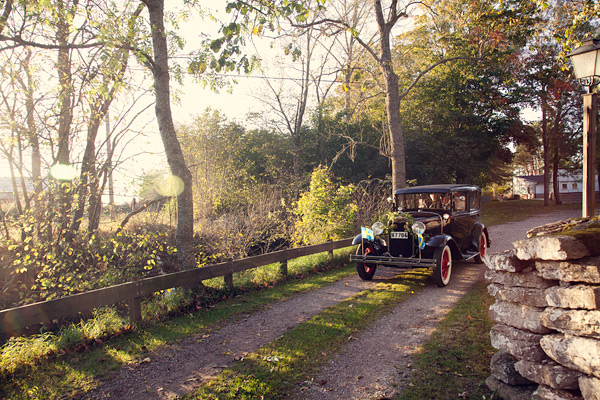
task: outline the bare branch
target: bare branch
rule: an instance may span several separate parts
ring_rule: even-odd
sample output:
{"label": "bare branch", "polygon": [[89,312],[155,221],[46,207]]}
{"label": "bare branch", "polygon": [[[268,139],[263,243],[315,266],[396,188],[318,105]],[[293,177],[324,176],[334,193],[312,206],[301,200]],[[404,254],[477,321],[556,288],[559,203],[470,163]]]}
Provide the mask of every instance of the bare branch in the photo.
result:
{"label": "bare branch", "polygon": [[434,69],[438,66],[446,63],[458,60],[470,60],[475,61],[480,60],[480,58],[474,57],[453,57],[451,58],[443,59],[431,65],[421,72],[418,75],[405,91],[400,95],[400,100],[404,99],[421,78],[429,72]]}
{"label": "bare branch", "polygon": [[115,234],[116,235],[120,233],[131,218],[136,215],[147,209],[149,207],[155,204],[158,204],[164,202],[170,198],[171,197],[161,197],[156,199],[149,202],[143,204],[140,208],[133,211],[128,214],[119,225],[119,226]]}

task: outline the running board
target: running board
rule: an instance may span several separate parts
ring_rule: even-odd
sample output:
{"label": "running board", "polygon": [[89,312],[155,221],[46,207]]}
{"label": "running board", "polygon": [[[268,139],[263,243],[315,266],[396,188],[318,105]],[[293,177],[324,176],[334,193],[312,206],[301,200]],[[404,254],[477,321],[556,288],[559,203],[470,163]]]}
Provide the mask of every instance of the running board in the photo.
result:
{"label": "running board", "polygon": [[410,269],[411,268],[432,268],[436,266],[436,259],[430,259],[405,258],[395,257],[375,256],[365,255],[350,255],[350,261],[355,262],[362,262],[368,264],[382,264],[391,267]]}

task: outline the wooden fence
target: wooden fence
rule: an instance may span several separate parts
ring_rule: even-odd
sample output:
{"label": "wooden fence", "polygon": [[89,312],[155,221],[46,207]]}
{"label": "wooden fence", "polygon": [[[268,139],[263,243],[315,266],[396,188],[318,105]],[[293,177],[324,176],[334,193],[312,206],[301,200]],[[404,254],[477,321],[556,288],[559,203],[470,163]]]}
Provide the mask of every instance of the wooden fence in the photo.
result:
{"label": "wooden fence", "polygon": [[81,312],[121,302],[128,302],[130,322],[135,323],[141,321],[141,302],[143,297],[159,291],[177,287],[189,287],[208,279],[223,276],[227,285],[233,286],[233,273],[281,262],[283,274],[287,274],[287,261],[296,258],[351,246],[352,239],[344,239],[339,241],[333,241],[320,244],[283,250],[234,261],[221,263],[199,268],[172,273],[117,285],[47,301],[3,310],[0,311],[0,335],[12,335],[19,332],[27,327],[57,319],[76,315]]}

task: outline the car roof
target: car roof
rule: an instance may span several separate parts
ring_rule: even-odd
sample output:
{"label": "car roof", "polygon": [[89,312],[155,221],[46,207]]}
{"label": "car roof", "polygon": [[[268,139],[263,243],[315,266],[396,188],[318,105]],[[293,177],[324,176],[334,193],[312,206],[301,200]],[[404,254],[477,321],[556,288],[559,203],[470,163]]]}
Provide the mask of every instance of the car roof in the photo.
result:
{"label": "car roof", "polygon": [[453,191],[465,190],[468,191],[476,191],[480,190],[478,186],[473,185],[461,184],[436,184],[434,185],[427,185],[410,187],[398,189],[395,192],[395,194],[405,194],[428,193],[449,193]]}

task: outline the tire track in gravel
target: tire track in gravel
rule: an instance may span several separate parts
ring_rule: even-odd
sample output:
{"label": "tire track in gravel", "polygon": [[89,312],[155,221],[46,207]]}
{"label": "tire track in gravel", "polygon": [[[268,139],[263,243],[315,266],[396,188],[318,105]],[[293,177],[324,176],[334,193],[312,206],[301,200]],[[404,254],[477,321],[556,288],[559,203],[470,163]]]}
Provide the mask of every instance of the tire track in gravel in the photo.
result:
{"label": "tire track in gravel", "polygon": [[189,337],[170,346],[159,352],[148,354],[149,362],[136,363],[122,367],[112,378],[105,381],[97,388],[84,395],[82,399],[125,399],[129,400],[170,399],[189,393],[210,379],[218,375],[221,371],[245,354],[253,352],[273,341],[286,332],[328,308],[358,293],[371,287],[374,283],[394,277],[398,271],[383,271],[371,282],[362,281],[355,274],[335,283],[307,293],[297,295],[287,300],[270,305],[267,309],[250,314],[234,321],[226,321],[214,329],[209,335]]}
{"label": "tire track in gravel", "polygon": [[298,390],[304,395],[299,397],[313,400],[330,399],[370,399],[394,396],[411,376],[412,356],[435,329],[440,321],[462,296],[470,290],[477,281],[482,279],[485,266],[468,262],[454,262],[450,285],[443,288],[436,287],[431,281],[415,295],[400,304],[390,313],[377,320],[370,328],[364,331],[326,365],[312,382],[307,382]]}
{"label": "tire track in gravel", "polygon": [[[268,308],[219,325],[208,336],[191,336],[161,350],[147,355],[150,361],[126,365],[81,399],[171,399],[190,392],[218,374],[246,353],[251,353],[273,341],[286,332],[329,307],[377,284],[398,275],[399,270],[379,267],[372,282],[362,281],[354,275],[322,288],[273,304]],[[298,396],[310,399],[373,399],[398,393],[411,375],[410,368],[413,354],[432,333],[439,322],[460,298],[482,277],[484,267],[470,262],[457,262],[450,283],[446,288],[438,288],[430,280],[426,287],[379,320],[353,340],[323,368],[314,381],[319,383],[306,382],[298,387]],[[491,251],[500,251],[510,248],[512,241],[524,238],[524,232],[543,223],[579,216],[579,211],[535,217],[519,223],[512,223],[489,228],[492,244]]]}

